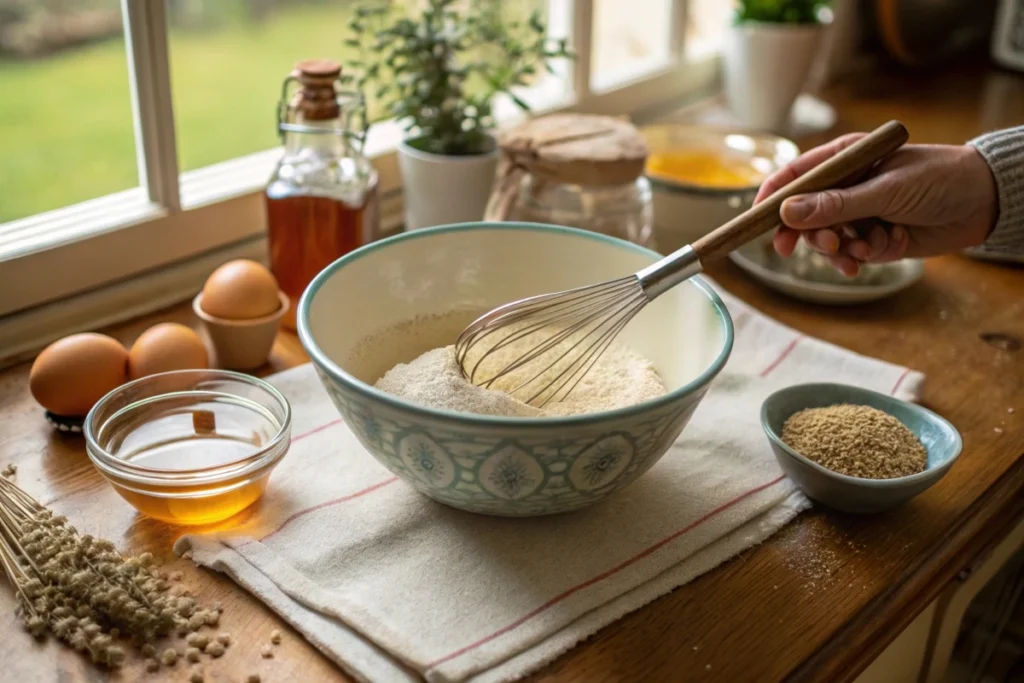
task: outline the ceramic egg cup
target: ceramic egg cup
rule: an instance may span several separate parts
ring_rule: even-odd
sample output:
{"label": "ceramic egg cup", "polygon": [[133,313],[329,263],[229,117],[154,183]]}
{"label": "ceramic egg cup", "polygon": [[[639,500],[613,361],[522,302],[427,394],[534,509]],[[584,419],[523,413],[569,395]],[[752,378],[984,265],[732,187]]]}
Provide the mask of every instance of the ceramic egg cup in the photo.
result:
{"label": "ceramic egg cup", "polygon": [[283,317],[289,309],[290,304],[289,297],[279,290],[280,305],[277,311],[269,315],[257,318],[233,320],[212,316],[202,308],[202,291],[193,299],[193,310],[200,319],[213,347],[217,362],[220,367],[233,370],[251,370],[259,367],[267,361]]}

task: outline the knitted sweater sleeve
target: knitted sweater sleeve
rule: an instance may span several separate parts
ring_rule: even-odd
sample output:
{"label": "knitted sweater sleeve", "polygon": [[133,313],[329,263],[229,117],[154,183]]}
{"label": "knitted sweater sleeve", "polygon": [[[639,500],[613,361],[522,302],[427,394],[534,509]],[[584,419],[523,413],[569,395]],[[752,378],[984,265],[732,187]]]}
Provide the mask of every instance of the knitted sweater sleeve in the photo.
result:
{"label": "knitted sweater sleeve", "polygon": [[996,254],[1024,254],[1024,125],[985,134],[968,142],[979,152],[989,165],[996,181],[999,205],[999,215],[997,223],[992,232],[981,248],[984,252]]}

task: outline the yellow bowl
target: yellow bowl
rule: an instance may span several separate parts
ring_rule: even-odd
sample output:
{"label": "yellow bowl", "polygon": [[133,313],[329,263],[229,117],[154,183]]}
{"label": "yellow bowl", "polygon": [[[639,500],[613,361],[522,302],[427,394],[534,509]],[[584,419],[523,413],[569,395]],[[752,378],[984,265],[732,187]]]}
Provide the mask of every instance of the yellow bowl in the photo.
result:
{"label": "yellow bowl", "polygon": [[[668,252],[695,241],[720,225],[729,221],[750,206],[763,179],[797,157],[800,149],[792,142],[776,135],[725,130],[693,125],[662,124],[645,128],[641,131],[649,147],[647,174],[652,186],[656,243],[661,251]],[[673,166],[678,173],[670,175]]]}

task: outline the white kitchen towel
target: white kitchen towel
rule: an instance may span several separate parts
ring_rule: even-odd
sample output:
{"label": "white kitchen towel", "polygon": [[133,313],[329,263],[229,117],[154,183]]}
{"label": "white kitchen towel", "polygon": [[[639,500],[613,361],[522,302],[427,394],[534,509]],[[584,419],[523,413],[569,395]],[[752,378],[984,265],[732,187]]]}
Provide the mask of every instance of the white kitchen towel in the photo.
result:
{"label": "white kitchen towel", "polygon": [[187,535],[175,547],[180,554],[190,550],[195,562],[226,573],[286,619],[325,654],[359,679],[373,681],[507,681],[533,671],[602,627],[696,577],[774,533],[809,504],[779,469],[759,424],[760,404],[775,389],[801,382],[830,381],[859,385],[913,401],[924,378],[918,373],[802,336],[724,294],[737,330],[734,353],[677,442],[651,470],[627,488],[584,510],[552,517],[508,519],[468,514],[433,502],[400,481],[367,453],[340,419],[309,365],[271,378],[293,403],[293,448],[275,472],[267,494],[246,523],[226,535]]}

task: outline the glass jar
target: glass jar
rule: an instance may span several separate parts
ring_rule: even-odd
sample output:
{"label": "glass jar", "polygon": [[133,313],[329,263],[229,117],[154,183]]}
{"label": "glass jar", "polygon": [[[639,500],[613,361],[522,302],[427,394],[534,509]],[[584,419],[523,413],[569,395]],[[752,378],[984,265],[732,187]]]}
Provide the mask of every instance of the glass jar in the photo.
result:
{"label": "glass jar", "polygon": [[611,117],[580,114],[558,114],[531,119],[498,136],[502,154],[496,181],[485,215],[487,220],[537,222],[584,229],[626,240],[654,249],[652,185],[643,174],[647,156],[647,146],[639,131],[627,121]]}
{"label": "glass jar", "polygon": [[[291,300],[290,308],[282,322],[287,328],[295,330],[295,311],[300,297],[313,278],[328,265],[345,254],[379,238],[379,225],[376,170],[362,152],[363,132],[353,125],[363,106],[360,96],[340,91],[340,65],[326,60],[301,61],[284,81],[278,112],[279,129],[285,148],[265,190],[270,266],[282,290]],[[289,101],[286,93],[293,82],[300,86]]]}
{"label": "glass jar", "polygon": [[521,180],[518,194],[509,212],[508,220],[544,223],[580,228],[619,238],[654,249],[652,190],[649,180],[642,176],[631,183],[612,186],[587,186],[575,184],[545,182],[528,173]]}

